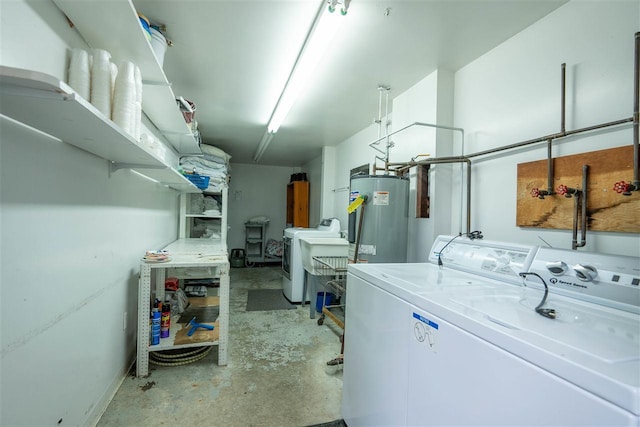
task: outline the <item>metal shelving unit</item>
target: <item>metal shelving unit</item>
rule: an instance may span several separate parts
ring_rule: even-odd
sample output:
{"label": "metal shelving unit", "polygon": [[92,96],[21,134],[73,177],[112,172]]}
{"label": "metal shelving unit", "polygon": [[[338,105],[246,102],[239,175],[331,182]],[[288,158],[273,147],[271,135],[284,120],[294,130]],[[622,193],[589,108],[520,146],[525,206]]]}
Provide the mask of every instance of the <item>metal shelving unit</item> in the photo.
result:
{"label": "metal shelving unit", "polygon": [[245,261],[247,266],[251,266],[256,263],[264,263],[265,259],[265,251],[266,239],[265,241],[267,223],[253,223],[247,222],[245,225]]}

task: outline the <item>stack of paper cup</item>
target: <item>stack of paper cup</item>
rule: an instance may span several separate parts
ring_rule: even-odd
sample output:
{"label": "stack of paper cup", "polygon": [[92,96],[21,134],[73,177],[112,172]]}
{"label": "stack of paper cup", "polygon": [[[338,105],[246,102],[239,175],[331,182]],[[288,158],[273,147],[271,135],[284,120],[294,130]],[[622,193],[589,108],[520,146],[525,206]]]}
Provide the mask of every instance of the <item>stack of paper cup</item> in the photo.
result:
{"label": "stack of paper cup", "polygon": [[124,130],[128,134],[135,137],[136,126],[135,123],[136,89],[135,70],[136,66],[131,61],[123,61],[120,65],[115,83],[112,116],[112,120]]}
{"label": "stack of paper cup", "polygon": [[135,87],[136,91],[135,108],[135,114],[134,121],[135,127],[134,138],[139,141],[141,130],[141,116],[142,108],[141,104],[142,100],[142,79],[140,69],[136,65],[135,70]]}
{"label": "stack of paper cup", "polygon": [[118,72],[118,68],[117,65],[112,62],[110,62],[110,75],[111,79],[112,99],[113,102],[113,92],[115,89],[115,81],[117,77]]}
{"label": "stack of paper cup", "polygon": [[91,81],[90,66],[90,61],[88,52],[82,49],[76,48],[72,49],[68,73],[68,83],[81,97],[88,101],[90,100],[90,85]]}
{"label": "stack of paper cup", "polygon": [[106,50],[98,49],[93,50],[93,62],[91,70],[91,103],[108,118],[111,116],[111,98],[112,94],[111,81],[110,54]]}

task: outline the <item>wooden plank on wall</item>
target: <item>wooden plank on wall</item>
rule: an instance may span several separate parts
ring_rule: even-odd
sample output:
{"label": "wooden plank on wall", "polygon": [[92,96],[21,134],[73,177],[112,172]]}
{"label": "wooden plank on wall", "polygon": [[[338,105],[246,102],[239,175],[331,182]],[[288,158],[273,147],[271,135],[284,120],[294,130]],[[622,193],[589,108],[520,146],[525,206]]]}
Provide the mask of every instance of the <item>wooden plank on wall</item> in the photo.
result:
{"label": "wooden plank on wall", "polygon": [[429,218],[430,211],[429,210],[430,206],[429,183],[429,175],[430,165],[420,165],[417,167],[416,184],[416,199],[417,203],[416,210],[416,218]]}
{"label": "wooden plank on wall", "polygon": [[[624,196],[613,191],[614,184],[619,181],[631,182],[633,177],[633,145],[554,158],[554,177],[553,186],[554,192],[560,184],[580,189],[582,185],[582,165],[589,165],[589,171],[587,185],[588,204],[587,209],[588,229],[595,231],[627,232],[640,233],[640,192],[633,192],[631,196]],[[542,200],[531,196],[531,190],[536,187],[544,191],[547,187],[547,159],[517,165],[517,204],[516,225],[522,227],[535,227],[561,229],[572,229],[572,224],[574,199],[558,195],[547,196]]]}

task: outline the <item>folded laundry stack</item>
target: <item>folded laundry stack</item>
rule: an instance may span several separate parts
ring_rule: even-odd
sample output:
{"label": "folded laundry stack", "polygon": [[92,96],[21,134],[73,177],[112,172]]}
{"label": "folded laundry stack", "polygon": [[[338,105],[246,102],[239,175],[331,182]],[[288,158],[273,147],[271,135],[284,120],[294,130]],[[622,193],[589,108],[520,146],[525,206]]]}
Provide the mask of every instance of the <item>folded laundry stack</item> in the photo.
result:
{"label": "folded laundry stack", "polygon": [[226,153],[222,150],[216,147],[206,144],[201,144],[200,148],[204,154],[200,156],[184,156],[180,158],[180,166],[184,172],[194,172],[210,178],[206,192],[219,192],[227,186],[230,168],[229,161],[231,156]]}

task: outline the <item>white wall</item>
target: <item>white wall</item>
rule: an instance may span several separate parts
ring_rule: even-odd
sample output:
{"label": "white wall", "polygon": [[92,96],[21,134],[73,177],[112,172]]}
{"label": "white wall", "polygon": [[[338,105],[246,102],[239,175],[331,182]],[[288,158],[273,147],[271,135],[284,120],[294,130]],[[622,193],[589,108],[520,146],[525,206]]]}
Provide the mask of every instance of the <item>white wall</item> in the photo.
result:
{"label": "white wall", "polygon": [[302,167],[302,172],[307,173],[307,178],[310,184],[309,189],[309,227],[316,227],[323,217],[321,217],[321,204],[323,187],[322,178],[323,161],[321,155],[315,159],[309,162]]}
{"label": "white wall", "polygon": [[[95,422],[126,373],[135,355],[135,333],[139,261],[145,250],[162,247],[177,237],[177,193],[123,169],[110,175],[107,161],[23,126],[6,118],[0,118],[0,206],[1,262],[0,304],[1,310],[0,425],[90,425]],[[33,69],[64,79],[68,46],[85,47],[59,11],[49,2],[2,1],[0,5],[0,58],[2,65]]]}
{"label": "white wall", "polygon": [[[333,212],[325,211],[325,216],[338,218],[340,222],[342,231],[346,232],[348,225],[347,207],[349,202],[349,193],[348,188],[350,184],[349,174],[352,169],[367,163],[373,166],[374,152],[367,144],[378,138],[378,129],[377,125],[371,125],[340,144],[333,150],[325,151],[325,164],[332,164],[335,175],[329,179],[322,178],[328,182],[323,195],[331,200],[326,203],[322,203],[333,207]],[[324,170],[328,171],[332,169],[328,167]]]}
{"label": "white wall", "polygon": [[[564,61],[567,65],[567,130],[632,117],[634,33],[640,30],[640,3],[636,1],[594,2],[572,1],[462,69],[455,74],[455,124],[465,129],[467,135],[466,152],[471,153],[555,133],[560,130],[560,66]],[[546,159],[546,143],[528,149],[508,152],[486,158],[474,159],[473,178],[472,223],[490,239],[519,241],[526,244],[543,245],[538,235],[555,247],[571,248],[571,231],[515,227],[517,163]],[[610,131],[568,138],[554,143],[554,157],[632,144],[631,125]],[[592,232],[587,235],[587,245],[584,250],[640,256],[638,234]]]}
{"label": "white wall", "polygon": [[[271,220],[265,232],[267,237],[281,242],[286,222],[286,203],[287,185],[290,181],[291,174],[300,172],[300,168],[231,163],[231,179],[229,186],[228,224],[229,228],[227,242],[229,249],[240,248],[245,249],[245,222],[254,216],[266,216]],[[315,183],[311,182],[311,187]]]}
{"label": "white wall", "polygon": [[[450,189],[451,174],[453,169],[459,170],[459,166],[439,165],[432,168],[430,184],[431,208],[432,213],[429,219],[416,218],[416,200],[415,169],[410,170],[410,185],[408,249],[408,258],[409,262],[426,261],[433,237],[438,234],[448,233],[453,225],[458,226],[458,221],[450,215],[452,195]],[[452,126],[453,74],[445,70],[439,70],[427,76],[408,91],[393,96],[393,115],[390,119],[390,133],[417,122]],[[340,219],[343,230],[347,229],[347,211],[349,191],[344,189],[349,186],[349,173],[351,169],[366,163],[373,165],[376,154],[382,155],[368,145],[387,133],[385,127],[386,119],[383,117],[381,129],[376,123],[369,126],[337,146],[334,151],[326,151],[324,162],[333,162],[333,175],[325,181],[331,180],[335,193],[323,193],[331,200],[332,214]],[[405,162],[418,155],[427,153],[433,156],[450,156],[455,136],[451,131],[440,132],[428,127],[414,126],[391,137],[394,146],[390,150],[389,158],[391,162]],[[377,145],[380,150],[385,150],[386,140]],[[382,167],[383,163],[378,161],[377,166]],[[332,169],[325,169],[329,175]]]}
{"label": "white wall", "polygon": [[[465,128],[465,154],[559,132],[560,126],[560,63],[567,62],[567,130],[632,117],[634,33],[640,30],[640,2],[623,0],[615,2],[594,2],[572,1],[455,73],[441,69],[426,77],[404,93],[393,94],[393,117],[391,133],[416,120]],[[528,229],[515,227],[517,163],[546,159],[546,144],[527,149],[512,151],[473,160],[472,181],[471,230],[482,230],[487,238],[542,246],[539,236],[556,247],[571,248],[571,232],[564,230]],[[409,261],[423,261],[436,234],[465,232],[467,206],[461,204],[463,194],[460,185],[466,178],[460,166],[432,166],[430,184],[432,213],[430,219],[415,219],[415,171],[412,171],[409,235]],[[390,161],[407,161],[417,154],[426,152],[437,157],[461,154],[459,133],[414,127],[393,137],[396,146],[391,149]],[[335,166],[332,177],[322,177],[336,188],[348,186],[348,170],[372,159],[376,153],[367,144],[377,138],[377,126],[371,125],[335,147]],[[631,144],[631,125],[597,134],[568,138],[554,144],[554,157]],[[584,250],[640,256],[638,234],[590,232]],[[346,229],[347,192],[323,194],[332,200],[328,204]]]}

